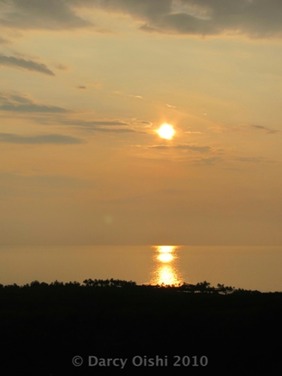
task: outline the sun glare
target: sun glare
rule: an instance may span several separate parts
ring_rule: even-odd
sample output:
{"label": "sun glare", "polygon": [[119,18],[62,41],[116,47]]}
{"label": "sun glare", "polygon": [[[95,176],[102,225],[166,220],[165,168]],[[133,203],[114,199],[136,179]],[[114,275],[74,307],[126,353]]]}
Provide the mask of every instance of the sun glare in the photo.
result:
{"label": "sun glare", "polygon": [[171,140],[174,136],[175,135],[175,131],[174,127],[171,124],[165,123],[161,125],[159,129],[156,131],[159,136],[160,137],[167,140]]}

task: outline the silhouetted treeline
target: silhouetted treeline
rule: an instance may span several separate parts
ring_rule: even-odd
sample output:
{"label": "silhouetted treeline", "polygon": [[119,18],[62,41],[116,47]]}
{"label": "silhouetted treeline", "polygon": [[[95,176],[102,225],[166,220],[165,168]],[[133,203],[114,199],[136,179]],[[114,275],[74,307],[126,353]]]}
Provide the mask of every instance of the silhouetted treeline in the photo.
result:
{"label": "silhouetted treeline", "polygon": [[[36,281],[20,286],[15,284],[0,286],[0,374],[18,376],[32,375],[49,376],[74,375],[125,374],[123,370],[114,367],[108,368],[87,366],[88,356],[97,356],[107,358],[120,357],[131,359],[135,356],[151,357],[158,356],[172,360],[174,356],[184,357],[186,364],[188,358],[204,356],[208,357],[208,365],[204,367],[175,367],[170,363],[168,367],[171,374],[189,375],[268,376],[281,374],[281,341],[282,292],[268,293],[238,289],[220,284],[213,287],[206,281],[195,284],[184,283],[178,286],[164,286],[138,285],[134,282],[112,279],[86,279],[83,283],[54,281],[50,283]],[[150,373],[154,374],[167,369],[141,366],[130,369],[130,374],[136,374],[139,368],[144,374]],[[72,358],[78,355],[85,361],[81,367],[72,366]]]}
{"label": "silhouetted treeline", "polygon": [[222,294],[222,295],[238,293],[243,294],[259,294],[262,292],[255,290],[249,290],[227,286],[223,284],[217,284],[217,286],[212,286],[209,282],[205,281],[194,284],[184,283],[177,285],[137,285],[137,282],[115,279],[85,279],[82,284],[76,281],[66,282],[53,281],[49,284],[45,282],[40,282],[36,280],[28,284],[21,285],[13,284],[4,286],[0,283],[0,288],[9,289],[22,288],[20,289],[33,288],[80,288],[88,287],[95,288],[124,288],[129,289],[165,290],[169,290],[181,292],[191,293],[214,294]]}

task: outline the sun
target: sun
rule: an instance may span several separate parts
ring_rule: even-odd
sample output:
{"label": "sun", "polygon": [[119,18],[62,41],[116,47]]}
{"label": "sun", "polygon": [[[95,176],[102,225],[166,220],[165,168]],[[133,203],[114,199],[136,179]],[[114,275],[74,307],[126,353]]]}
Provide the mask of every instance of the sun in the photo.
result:
{"label": "sun", "polygon": [[174,137],[175,133],[175,129],[174,128],[171,124],[165,123],[163,123],[156,131],[160,138],[167,139],[165,140],[170,140]]}

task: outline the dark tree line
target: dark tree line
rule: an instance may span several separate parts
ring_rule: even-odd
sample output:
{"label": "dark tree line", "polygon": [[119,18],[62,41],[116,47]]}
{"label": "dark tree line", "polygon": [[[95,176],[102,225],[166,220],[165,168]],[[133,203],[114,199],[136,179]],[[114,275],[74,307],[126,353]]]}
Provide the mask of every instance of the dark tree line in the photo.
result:
{"label": "dark tree line", "polygon": [[247,290],[224,285],[219,283],[215,286],[212,286],[209,282],[205,281],[194,284],[185,283],[177,285],[138,285],[136,282],[117,279],[89,279],[84,279],[83,283],[75,281],[65,282],[55,281],[50,283],[42,282],[35,280],[28,284],[25,284],[21,286],[16,284],[8,285],[4,285],[0,284],[0,289],[16,289],[39,288],[112,288],[127,289],[170,290],[194,294],[217,294],[221,295],[238,294],[259,294],[260,292],[256,290]]}
{"label": "dark tree line", "polygon": [[[185,283],[177,286],[153,285],[139,285],[134,282],[115,279],[85,279],[82,283],[74,281],[66,282],[55,281],[50,283],[36,281],[20,286],[16,284],[0,286],[0,330],[1,336],[0,375],[26,375],[57,376],[65,375],[84,376],[99,374],[100,369],[83,366],[78,368],[72,365],[72,356],[81,355],[86,362],[87,355],[98,355],[104,357],[122,357],[129,358],[139,354],[150,357],[159,354],[172,359],[174,355],[195,356],[206,355],[209,359],[209,365],[201,371],[200,367],[194,368],[180,368],[178,374],[232,376],[243,375],[268,376],[281,374],[281,348],[279,344],[282,334],[282,292],[268,293],[238,289],[220,284],[213,286],[205,281],[194,284]],[[172,374],[178,371],[178,368],[171,368]],[[144,369],[144,375],[150,369]],[[135,374],[135,369],[129,374]]]}

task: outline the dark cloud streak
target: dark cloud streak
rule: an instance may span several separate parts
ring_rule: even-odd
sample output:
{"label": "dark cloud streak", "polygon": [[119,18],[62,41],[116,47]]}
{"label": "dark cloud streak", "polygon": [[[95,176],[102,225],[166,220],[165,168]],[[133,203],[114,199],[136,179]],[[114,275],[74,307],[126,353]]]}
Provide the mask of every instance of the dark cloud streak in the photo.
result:
{"label": "dark cloud streak", "polygon": [[0,65],[3,65],[13,67],[20,68],[45,74],[52,76],[54,76],[54,73],[44,64],[35,62],[35,61],[19,58],[12,56],[7,56],[0,54]]}
{"label": "dark cloud streak", "polygon": [[128,128],[110,128],[100,127],[96,127],[98,128],[94,128],[93,131],[101,132],[116,133],[135,133],[137,132],[132,129]]}
{"label": "dark cloud streak", "polygon": [[279,131],[265,126],[259,125],[251,125],[251,128],[254,129],[261,131],[263,131],[268,134],[274,134],[279,132]]}
{"label": "dark cloud streak", "polygon": [[7,133],[0,133],[0,143],[24,144],[34,145],[43,144],[80,144],[84,141],[80,139],[75,137],[57,134],[36,135],[32,136],[26,136]]}
{"label": "dark cloud streak", "polygon": [[181,144],[177,145],[153,145],[148,147],[151,149],[164,149],[162,150],[172,149],[188,151],[196,152],[201,153],[208,153],[213,152],[213,149],[209,146],[202,146],[186,144]]}
{"label": "dark cloud streak", "polygon": [[3,26],[21,29],[47,29],[52,30],[77,28],[91,25],[89,22],[83,19],[76,14],[74,9],[70,6],[72,2],[65,0],[0,0],[0,23]]}
{"label": "dark cloud streak", "polygon": [[43,104],[39,104],[35,102],[28,97],[17,94],[8,94],[0,92],[0,111],[24,112],[37,113],[64,113],[68,111],[66,109],[56,106],[47,105]]}
{"label": "dark cloud streak", "polygon": [[126,122],[118,120],[88,120],[90,121],[79,119],[78,120],[72,119],[67,119],[63,120],[63,119],[59,122],[68,125],[78,127],[80,127],[88,131],[94,132],[123,133],[132,133],[136,132],[134,129],[130,128]]}
{"label": "dark cloud streak", "polygon": [[125,126],[128,124],[127,123],[122,121],[116,120],[109,120],[111,121],[105,120],[97,120],[91,121],[93,120],[88,121],[82,120],[81,119],[77,120],[71,119],[73,120],[65,120],[64,123],[68,125],[72,125],[84,127],[88,127],[107,126]]}

